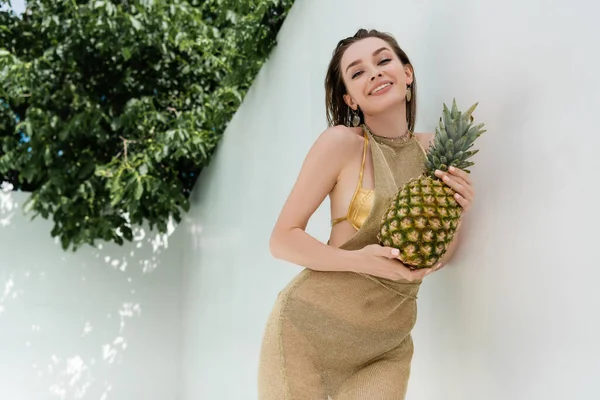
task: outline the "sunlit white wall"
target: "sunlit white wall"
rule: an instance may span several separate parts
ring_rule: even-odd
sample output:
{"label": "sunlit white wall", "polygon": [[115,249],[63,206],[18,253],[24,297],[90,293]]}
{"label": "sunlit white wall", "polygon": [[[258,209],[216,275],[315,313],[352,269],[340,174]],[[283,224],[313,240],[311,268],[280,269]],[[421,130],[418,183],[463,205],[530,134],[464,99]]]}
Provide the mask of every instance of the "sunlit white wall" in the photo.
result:
{"label": "sunlit white wall", "polygon": [[39,218],[30,223],[29,216],[24,216],[21,207],[27,196],[22,193],[5,193],[0,190],[0,399],[15,400],[89,399],[94,400],[176,400],[179,369],[181,261],[181,241],[177,229],[173,235],[164,235],[138,230],[134,243],[123,246],[105,245],[96,250],[84,247],[76,253],[63,252],[50,236],[52,224]]}
{"label": "sunlit white wall", "polygon": [[[600,9],[595,2],[580,0],[482,2],[478,1],[298,0],[283,27],[278,46],[230,126],[216,156],[198,184],[187,226],[184,284],[183,399],[256,399],[257,358],[265,322],[278,292],[301,268],[272,259],[267,249],[270,231],[310,146],[325,127],[323,78],[332,50],[339,39],[353,34],[359,26],[393,32],[414,63],[419,87],[418,131],[433,131],[443,106],[455,97],[463,110],[478,100],[480,104],[474,116],[489,129],[476,145],[480,150],[473,172],[477,193],[476,202],[464,225],[463,244],[450,266],[427,279],[420,294],[418,322],[414,332],[416,348],[408,400],[552,400],[600,398],[600,388],[594,380],[600,368],[600,334],[597,257],[594,248],[598,239],[596,155],[600,142],[595,115],[600,106],[597,42],[600,32],[594,20]],[[324,242],[328,231],[328,204],[324,203],[308,227],[309,232]]]}

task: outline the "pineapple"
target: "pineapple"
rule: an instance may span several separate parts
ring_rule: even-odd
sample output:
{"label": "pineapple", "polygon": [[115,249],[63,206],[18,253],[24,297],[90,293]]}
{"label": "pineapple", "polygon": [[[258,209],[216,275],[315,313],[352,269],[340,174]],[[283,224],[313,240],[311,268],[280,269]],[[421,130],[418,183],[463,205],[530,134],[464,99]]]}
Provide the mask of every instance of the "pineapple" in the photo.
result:
{"label": "pineapple", "polygon": [[432,144],[428,151],[424,174],[409,181],[401,187],[382,218],[378,239],[381,245],[400,249],[399,259],[411,269],[431,268],[445,254],[455,234],[462,209],[454,197],[455,192],[434,175],[436,169],[447,171],[450,165],[470,172],[467,168],[475,164],[467,160],[479,151],[469,151],[475,140],[486,131],[481,129],[485,124],[473,125],[472,114],[478,103],[462,113],[458,110],[454,99],[451,111],[444,103],[443,112]]}

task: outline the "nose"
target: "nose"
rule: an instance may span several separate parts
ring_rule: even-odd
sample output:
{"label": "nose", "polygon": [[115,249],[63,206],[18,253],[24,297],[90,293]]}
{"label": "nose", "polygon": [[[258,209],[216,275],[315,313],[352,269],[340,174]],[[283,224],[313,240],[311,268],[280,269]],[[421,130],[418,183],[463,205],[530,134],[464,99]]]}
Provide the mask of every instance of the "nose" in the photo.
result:
{"label": "nose", "polygon": [[383,76],[382,75],[382,74],[380,71],[378,74],[374,75],[371,77],[371,81],[375,80],[375,78]]}

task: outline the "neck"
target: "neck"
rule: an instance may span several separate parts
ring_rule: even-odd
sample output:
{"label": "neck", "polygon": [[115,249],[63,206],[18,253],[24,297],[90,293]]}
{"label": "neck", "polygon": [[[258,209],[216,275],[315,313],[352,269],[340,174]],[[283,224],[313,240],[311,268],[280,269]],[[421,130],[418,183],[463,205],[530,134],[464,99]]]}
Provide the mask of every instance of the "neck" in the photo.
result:
{"label": "neck", "polygon": [[394,107],[382,113],[374,115],[369,115],[365,114],[365,123],[373,135],[390,138],[399,138],[408,136],[408,125],[406,115],[406,107],[403,101],[398,107]]}

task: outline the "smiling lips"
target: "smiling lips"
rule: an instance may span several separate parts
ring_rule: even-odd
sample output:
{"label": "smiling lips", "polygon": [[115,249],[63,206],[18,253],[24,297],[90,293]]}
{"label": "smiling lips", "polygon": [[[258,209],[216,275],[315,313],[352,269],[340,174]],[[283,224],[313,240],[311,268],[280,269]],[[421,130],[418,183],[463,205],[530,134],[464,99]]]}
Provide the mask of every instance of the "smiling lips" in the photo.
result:
{"label": "smiling lips", "polygon": [[378,93],[383,90],[392,85],[392,82],[386,81],[388,82],[384,82],[379,85],[370,92],[369,91],[369,95],[374,95]]}

